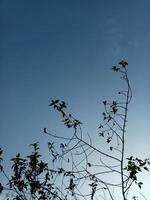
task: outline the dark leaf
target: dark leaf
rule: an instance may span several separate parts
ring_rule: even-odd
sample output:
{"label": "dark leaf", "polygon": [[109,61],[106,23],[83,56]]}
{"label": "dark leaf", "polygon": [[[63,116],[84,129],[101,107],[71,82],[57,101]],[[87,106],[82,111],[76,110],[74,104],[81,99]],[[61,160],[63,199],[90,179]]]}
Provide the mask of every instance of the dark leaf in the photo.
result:
{"label": "dark leaf", "polygon": [[4,188],[3,187],[1,183],[0,184],[0,194],[1,194]]}
{"label": "dark leaf", "polygon": [[122,61],[117,64],[122,65],[122,67],[125,67],[129,64],[127,62],[122,60]]}
{"label": "dark leaf", "polygon": [[100,136],[104,137],[104,132],[100,132],[99,135]]}
{"label": "dark leaf", "polygon": [[111,152],[113,149],[113,147],[110,147]]}
{"label": "dark leaf", "polygon": [[145,165],[144,169],[147,171],[149,171],[149,170]]}
{"label": "dark leaf", "polygon": [[54,100],[51,100],[51,104],[50,102],[49,106],[53,106],[55,104]]}
{"label": "dark leaf", "polygon": [[113,71],[117,72],[121,69],[116,67],[117,66],[113,66],[112,69]]}
{"label": "dark leaf", "polygon": [[141,182],[139,182],[138,185],[141,190],[141,188],[143,183]]}
{"label": "dark leaf", "polygon": [[88,166],[91,167],[91,163],[87,163]]}
{"label": "dark leaf", "polygon": [[110,143],[111,142],[111,138],[107,138],[107,143]]}
{"label": "dark leaf", "polygon": [[98,127],[99,129],[103,128],[103,125],[101,125]]}
{"label": "dark leaf", "polygon": [[103,100],[103,104],[106,105],[107,103],[106,99],[104,102]]}
{"label": "dark leaf", "polygon": [[44,133],[47,133],[47,131],[45,127],[44,129]]}
{"label": "dark leaf", "polygon": [[3,167],[4,166],[0,165],[0,171],[3,171]]}

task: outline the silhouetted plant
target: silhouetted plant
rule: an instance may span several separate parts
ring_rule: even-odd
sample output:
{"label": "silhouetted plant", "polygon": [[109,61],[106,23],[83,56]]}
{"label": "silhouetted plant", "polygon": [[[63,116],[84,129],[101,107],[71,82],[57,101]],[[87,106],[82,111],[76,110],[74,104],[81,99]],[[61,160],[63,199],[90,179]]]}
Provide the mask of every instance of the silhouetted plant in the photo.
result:
{"label": "silhouetted plant", "polygon": [[[2,158],[0,157],[0,170],[6,178],[8,182],[5,186],[0,182],[0,194],[4,191],[8,191],[7,195],[7,199],[22,200],[30,199],[73,200],[89,199],[93,200],[102,199],[106,200],[108,197],[112,200],[116,200],[115,192],[121,193],[119,198],[127,200],[130,189],[134,183],[140,188],[142,187],[143,183],[138,180],[138,174],[144,170],[148,171],[149,159],[142,160],[131,156],[129,158],[125,158],[125,141],[127,121],[128,107],[132,97],[132,91],[128,77],[127,68],[128,64],[126,61],[122,61],[118,63],[118,66],[111,67],[113,71],[120,74],[122,79],[126,84],[126,89],[118,92],[119,97],[111,102],[103,101],[104,106],[103,119],[103,123],[99,123],[97,138],[93,140],[92,136],[83,134],[82,123],[71,114],[66,112],[67,106],[65,102],[57,99],[52,101],[48,106],[52,107],[61,114],[63,124],[68,128],[73,130],[71,137],[57,135],[53,134],[44,127],[44,133],[51,137],[51,142],[48,142],[48,150],[51,156],[51,162],[44,162],[39,152],[39,147],[38,143],[32,144],[33,150],[31,154],[24,159],[18,154],[12,160],[12,168],[13,174],[9,179],[2,165]],[[52,140],[52,138],[58,139],[61,145],[56,144]],[[106,146],[100,146],[103,139],[106,143]],[[132,199],[137,199],[137,197],[133,195]],[[2,149],[0,152],[0,156],[2,155]]]}

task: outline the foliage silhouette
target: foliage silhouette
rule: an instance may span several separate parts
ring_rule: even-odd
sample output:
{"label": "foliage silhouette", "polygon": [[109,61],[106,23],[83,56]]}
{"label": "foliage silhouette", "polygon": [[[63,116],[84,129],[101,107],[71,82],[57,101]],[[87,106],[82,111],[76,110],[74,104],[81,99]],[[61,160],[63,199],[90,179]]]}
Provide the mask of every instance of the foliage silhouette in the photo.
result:
{"label": "foliage silhouette", "polygon": [[[12,167],[12,174],[9,178],[2,165],[2,150],[0,150],[0,170],[1,172],[7,180],[8,184],[6,185],[0,182],[0,193],[5,193],[6,197],[5,199],[24,200],[31,199],[42,200],[46,199],[57,200],[88,200],[107,199],[116,200],[115,191],[119,192],[122,200],[129,200],[129,192],[134,183],[141,189],[143,183],[138,180],[138,175],[144,171],[142,170],[148,171],[149,159],[142,160],[131,156],[129,158],[125,158],[125,142],[127,122],[128,107],[132,97],[132,91],[128,77],[127,68],[128,64],[126,61],[122,61],[117,64],[119,65],[111,67],[113,71],[120,74],[122,80],[126,83],[126,88],[118,92],[119,98],[111,102],[103,101],[104,111],[102,114],[103,118],[103,123],[100,123],[98,127],[98,137],[96,142],[106,142],[104,148],[97,146],[91,136],[83,134],[82,123],[71,114],[66,112],[67,105],[65,102],[58,99],[52,100],[49,106],[54,108],[61,115],[63,124],[69,129],[72,129],[73,134],[69,137],[62,136],[53,134],[44,128],[43,132],[51,137],[51,141],[52,142],[48,142],[48,153],[51,155],[50,160],[52,162],[44,162],[42,156],[39,152],[39,144],[37,143],[31,144],[32,150],[31,154],[24,158],[21,157],[19,153],[13,158],[10,160],[13,162]],[[52,141],[52,138],[56,139],[60,142],[59,146]],[[137,199],[137,197],[133,195],[132,199]]]}

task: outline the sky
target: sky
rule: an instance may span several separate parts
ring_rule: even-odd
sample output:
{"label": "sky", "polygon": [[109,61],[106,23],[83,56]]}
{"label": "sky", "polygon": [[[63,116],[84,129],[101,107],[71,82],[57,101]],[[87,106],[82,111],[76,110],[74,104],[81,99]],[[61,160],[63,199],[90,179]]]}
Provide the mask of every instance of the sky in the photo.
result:
{"label": "sky", "polygon": [[[0,7],[0,89],[1,93],[0,104],[0,145],[5,151],[5,156],[10,158],[20,151],[24,153],[27,151],[28,145],[39,140],[43,149],[47,139],[41,134],[44,127],[47,127],[53,131],[59,132],[58,117],[48,106],[50,100],[56,98],[65,100],[68,104],[70,111],[81,120],[89,132],[95,132],[103,109],[102,102],[105,99],[113,98],[120,87],[120,79],[111,71],[111,67],[121,60],[127,60],[129,64],[128,69],[129,76],[133,92],[133,97],[130,107],[128,120],[127,153],[139,156],[143,158],[150,157],[150,148],[149,119],[150,111],[149,107],[150,97],[149,89],[150,83],[150,25],[149,21],[150,17],[150,4],[149,0],[114,0],[79,0],[55,0],[47,0],[43,1],[39,0],[12,0],[0,0]],[[150,175],[145,175],[143,179],[145,183],[145,185],[142,191],[145,196],[150,199],[150,194],[148,186],[148,180],[150,180]]]}

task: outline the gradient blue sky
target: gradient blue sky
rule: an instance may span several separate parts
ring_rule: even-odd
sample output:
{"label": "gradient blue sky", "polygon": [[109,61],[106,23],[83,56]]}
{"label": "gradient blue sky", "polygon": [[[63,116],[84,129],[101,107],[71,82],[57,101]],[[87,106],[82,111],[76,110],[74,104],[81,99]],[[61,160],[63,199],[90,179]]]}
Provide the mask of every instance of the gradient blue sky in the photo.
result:
{"label": "gradient blue sky", "polygon": [[[143,157],[150,157],[150,136],[149,131],[150,117],[150,94],[149,90],[150,86],[150,1],[148,0],[84,0],[48,0],[43,1],[39,0],[0,0],[0,7],[0,89],[1,93],[0,104],[0,144],[5,150],[5,155],[11,157],[19,151],[26,152],[28,144],[40,140],[44,147],[45,140],[41,134],[43,127],[48,127],[53,130],[59,130],[59,126],[56,123],[57,116],[49,110],[48,104],[50,99],[57,98],[63,99],[68,102],[70,110],[86,125],[89,132],[95,132],[99,118],[103,108],[101,104],[103,100],[114,96],[119,88],[120,80],[110,71],[111,67],[119,61],[123,59],[127,60],[129,64],[129,74],[133,91],[133,99],[130,106],[127,145],[127,152]],[[150,194],[148,190],[148,180],[147,175],[144,178],[146,185],[142,192],[150,199]]]}

